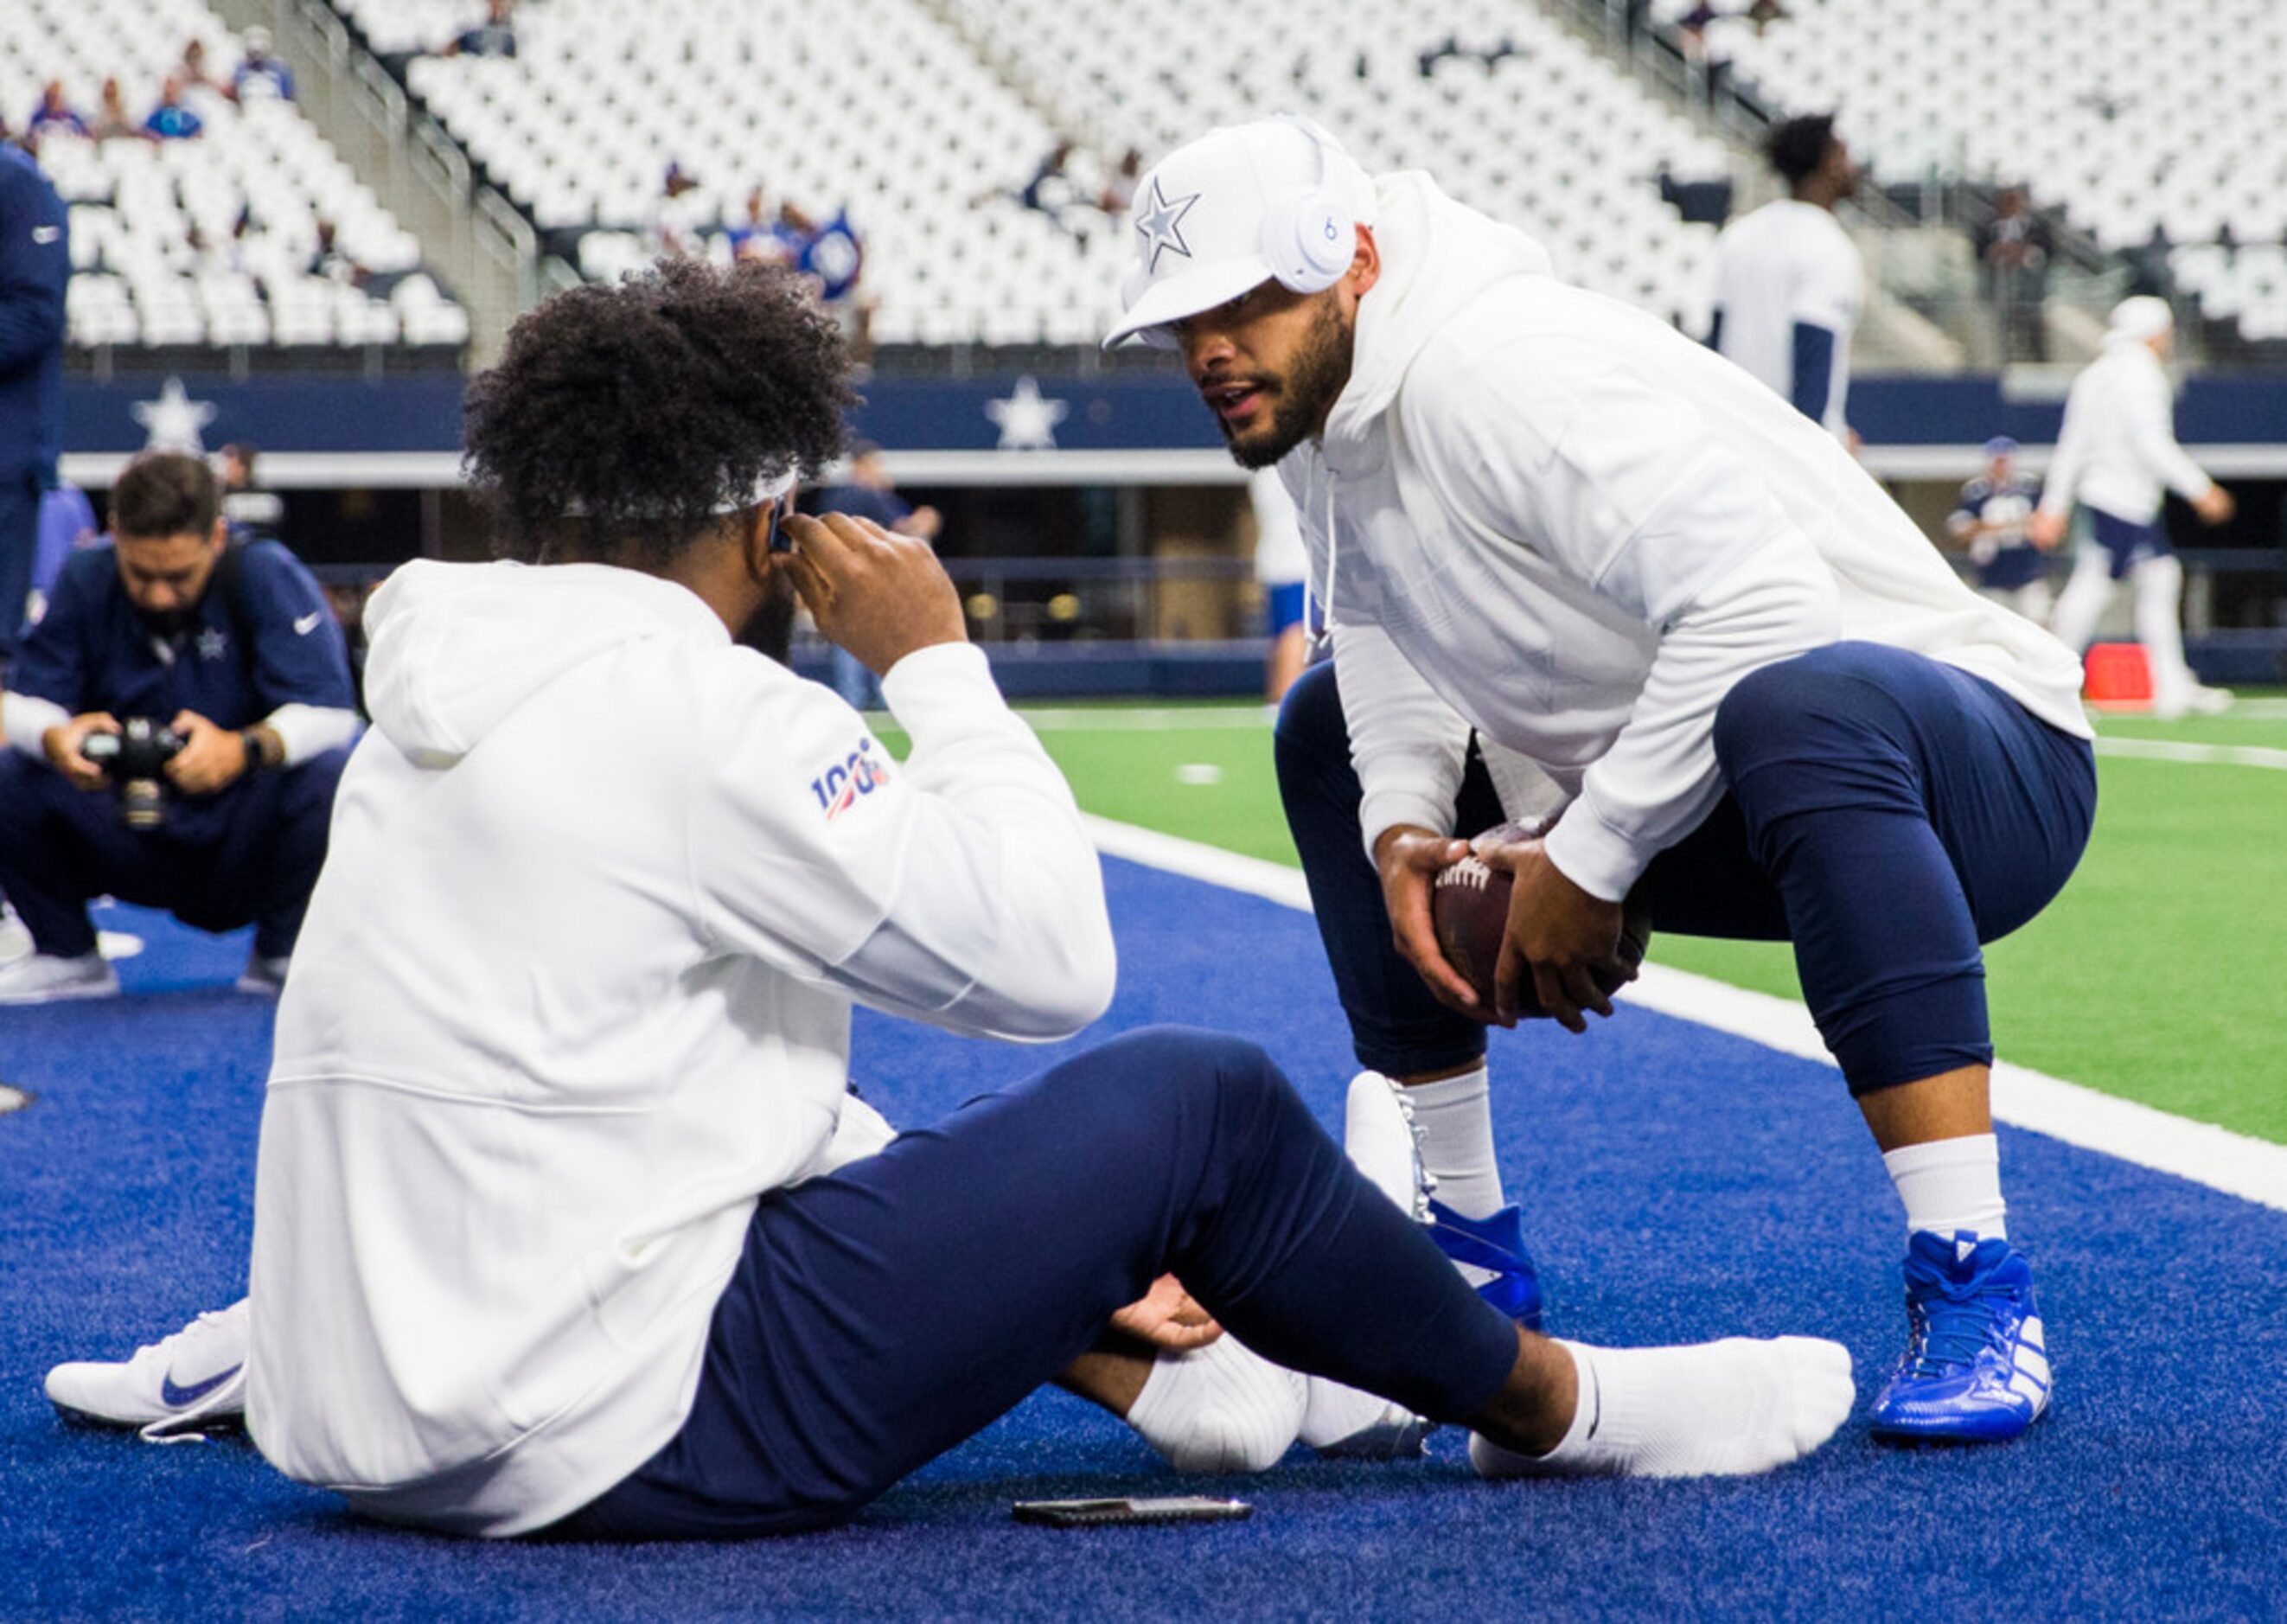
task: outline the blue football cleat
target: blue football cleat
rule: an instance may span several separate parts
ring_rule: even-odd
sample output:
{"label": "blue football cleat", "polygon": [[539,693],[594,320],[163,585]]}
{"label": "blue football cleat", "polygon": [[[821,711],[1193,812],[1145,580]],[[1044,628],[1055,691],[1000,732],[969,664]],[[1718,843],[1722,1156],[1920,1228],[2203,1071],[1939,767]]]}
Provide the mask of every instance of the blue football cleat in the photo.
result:
{"label": "blue football cleat", "polygon": [[1531,1330],[1540,1330],[1543,1318],[1543,1296],[1536,1269],[1523,1242],[1521,1211],[1515,1205],[1506,1206],[1484,1219],[1467,1218],[1433,1198],[1427,1202],[1430,1238],[1472,1282],[1484,1300]]}
{"label": "blue football cleat", "polygon": [[2005,1239],[1978,1240],[1967,1231],[1949,1238],[1924,1231],[1911,1236],[1904,1269],[1911,1339],[1905,1355],[1871,1411],[1874,1435],[1897,1440],[1998,1441],[2020,1436],[2047,1409],[2051,1396],[2051,1373],[2029,1264]]}

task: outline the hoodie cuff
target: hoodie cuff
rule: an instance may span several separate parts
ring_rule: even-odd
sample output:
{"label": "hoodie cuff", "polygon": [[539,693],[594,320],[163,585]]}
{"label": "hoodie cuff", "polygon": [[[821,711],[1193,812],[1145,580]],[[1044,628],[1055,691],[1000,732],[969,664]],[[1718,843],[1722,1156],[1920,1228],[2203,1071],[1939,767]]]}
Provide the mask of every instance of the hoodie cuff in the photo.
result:
{"label": "hoodie cuff", "polygon": [[916,739],[978,716],[981,710],[1004,712],[1007,704],[994,682],[984,651],[970,643],[932,644],[902,657],[881,679],[884,702],[900,725]]}
{"label": "hoodie cuff", "polygon": [[1423,828],[1443,834],[1452,834],[1454,810],[1450,802],[1441,804],[1436,798],[1402,788],[1371,790],[1363,796],[1360,806],[1360,824],[1365,852],[1370,864],[1375,860],[1375,849],[1380,835],[1398,825]]}
{"label": "hoodie cuff", "polygon": [[1545,839],[1544,853],[1563,875],[1591,895],[1609,902],[1621,901],[1648,865],[1653,853],[1641,852],[1634,841],[1603,820],[1584,795],[1571,804]]}

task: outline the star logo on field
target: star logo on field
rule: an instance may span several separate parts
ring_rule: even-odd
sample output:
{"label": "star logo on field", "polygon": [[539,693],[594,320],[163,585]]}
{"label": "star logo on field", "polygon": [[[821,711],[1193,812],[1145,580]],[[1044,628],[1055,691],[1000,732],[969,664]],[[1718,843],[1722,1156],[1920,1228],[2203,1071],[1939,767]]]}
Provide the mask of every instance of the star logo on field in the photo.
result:
{"label": "star logo on field", "polygon": [[208,627],[201,630],[195,640],[197,654],[202,660],[212,661],[222,660],[228,646],[226,634],[217,628]]}
{"label": "star logo on field", "polygon": [[1192,256],[1180,229],[1183,219],[1202,195],[1198,192],[1170,201],[1165,196],[1159,179],[1155,176],[1147,207],[1138,210],[1134,227],[1144,237],[1145,274],[1156,274],[1157,261],[1162,250],[1171,250],[1187,258]]}
{"label": "star logo on field", "polygon": [[218,408],[210,402],[192,400],[178,376],[169,376],[154,400],[133,402],[129,409],[136,422],[146,430],[146,451],[168,451],[203,456],[202,431],[216,416]]}
{"label": "star logo on field", "polygon": [[1009,397],[988,400],[984,406],[985,414],[1000,428],[998,450],[1049,450],[1056,448],[1055,428],[1069,415],[1069,403],[1064,400],[1042,396],[1035,377],[1026,374],[1017,380]]}

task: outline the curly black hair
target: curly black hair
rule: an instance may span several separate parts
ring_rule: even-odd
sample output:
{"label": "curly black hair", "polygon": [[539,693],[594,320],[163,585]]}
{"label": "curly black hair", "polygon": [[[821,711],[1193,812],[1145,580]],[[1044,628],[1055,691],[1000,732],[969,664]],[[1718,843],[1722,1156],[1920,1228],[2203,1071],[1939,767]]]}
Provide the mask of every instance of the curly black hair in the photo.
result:
{"label": "curly black hair", "polygon": [[549,299],[514,323],[500,361],[471,382],[463,402],[467,472],[496,518],[495,551],[530,562],[597,560],[634,553],[661,568],[764,484],[793,471],[807,478],[834,460],[843,445],[844,409],[853,402],[843,338],[801,281],[786,269],[746,262],[725,269],[678,257],[613,285],[582,286]]}
{"label": "curly black hair", "polygon": [[1832,114],[1792,116],[1769,127],[1763,142],[1765,155],[1774,170],[1791,186],[1798,185],[1820,167],[1834,140],[1835,116]]}

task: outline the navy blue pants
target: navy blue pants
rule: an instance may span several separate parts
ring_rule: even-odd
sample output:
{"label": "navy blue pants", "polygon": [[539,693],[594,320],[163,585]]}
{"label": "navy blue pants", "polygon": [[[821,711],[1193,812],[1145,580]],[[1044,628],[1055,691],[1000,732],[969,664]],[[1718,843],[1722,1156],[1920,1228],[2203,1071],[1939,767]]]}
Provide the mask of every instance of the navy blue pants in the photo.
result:
{"label": "navy blue pants", "polygon": [[36,476],[22,475],[12,478],[0,476],[0,677],[4,677],[13,659],[22,630],[31,587],[37,544],[42,490]]}
{"label": "navy blue pants", "polygon": [[[1949,665],[1882,645],[1840,642],[1758,670],[1739,682],[1718,707],[1713,738],[1725,796],[1695,830],[1655,859],[1640,881],[1657,932],[1792,942],[1806,1001],[1855,1095],[1992,1059],[1980,946],[2025,924],[2059,891],[2077,864],[2093,824],[2096,783],[2090,744],[2047,726],[1993,685]],[[1282,796],[1361,1065],[1393,1076],[1453,1068],[1484,1053],[1484,1028],[1440,1005],[1395,948],[1376,872],[1361,850],[1360,797],[1332,665],[1319,665],[1291,690],[1278,722],[1276,755]],[[1470,835],[1503,820],[1490,782],[1473,757],[1457,806],[1455,829]]]}
{"label": "navy blue pants", "polygon": [[2141,523],[2122,519],[2100,509],[2089,509],[2093,539],[2108,554],[2110,578],[2116,582],[2125,578],[2133,565],[2145,559],[2171,556],[2174,551],[2158,518]]}
{"label": "navy blue pants", "polygon": [[1422,1231],[1355,1171],[1262,1051],[1235,1038],[1158,1027],[1126,1035],[1012,1088],[971,1101],[938,1125],[903,1135],[880,1155],[764,1200],[714,1319],[693,1408],[680,1433],[629,1477],[547,1533],[582,1539],[732,1538],[812,1530],[846,1519],[905,1475],[990,1423],[1098,1342],[1112,1313],[1171,1271],[1229,1328],[1268,1358],[1385,1394],[1442,1421],[1474,1415],[1500,1389],[1517,1355],[1515,1327],[1472,1292]]}
{"label": "navy blue pants", "polygon": [[115,794],[76,789],[44,762],[32,762],[12,749],[0,749],[0,891],[14,904],[40,953],[72,957],[96,951],[97,939],[85,903],[101,894],[165,910],[193,927],[218,932],[255,923],[255,952],[267,958],[291,955],[325,852],[335,790],[350,751],[344,746],[285,770],[247,774],[214,796],[197,797],[178,822],[149,832],[124,828]]}

